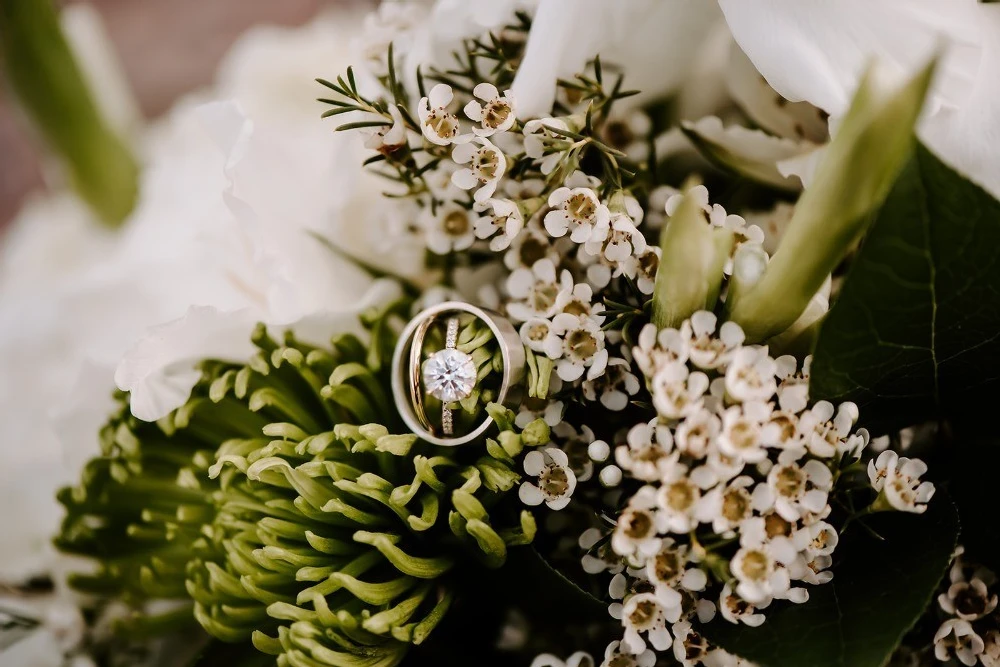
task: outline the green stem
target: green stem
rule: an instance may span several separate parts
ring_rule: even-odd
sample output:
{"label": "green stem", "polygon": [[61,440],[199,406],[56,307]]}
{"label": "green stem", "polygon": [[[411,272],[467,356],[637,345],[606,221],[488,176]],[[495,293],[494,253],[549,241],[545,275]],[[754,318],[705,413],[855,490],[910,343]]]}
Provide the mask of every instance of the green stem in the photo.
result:
{"label": "green stem", "polygon": [[104,122],[61,30],[55,8],[50,0],[0,0],[0,54],[9,79],[23,106],[50,146],[64,161],[74,188],[104,222],[114,226],[121,224],[132,210],[138,194],[138,166],[126,145]]}

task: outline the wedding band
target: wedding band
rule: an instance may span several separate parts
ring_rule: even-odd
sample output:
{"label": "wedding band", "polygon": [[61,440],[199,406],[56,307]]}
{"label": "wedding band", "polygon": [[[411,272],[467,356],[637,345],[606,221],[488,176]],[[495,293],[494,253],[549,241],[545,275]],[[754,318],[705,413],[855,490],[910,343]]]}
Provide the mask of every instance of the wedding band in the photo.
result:
{"label": "wedding band", "polygon": [[[500,349],[503,366],[501,381],[495,402],[510,408],[516,407],[519,396],[519,386],[525,375],[525,352],[518,333],[510,322],[498,314],[461,302],[446,302],[423,310],[404,328],[397,343],[392,360],[392,387],[395,401],[402,419],[411,430],[422,439],[435,445],[452,446],[464,444],[478,438],[486,432],[493,420],[488,416],[471,432],[456,436],[454,432],[454,415],[448,405],[468,397],[476,386],[476,368],[471,356],[457,348],[460,315],[471,314],[490,329]],[[446,326],[444,347],[423,360],[426,337],[432,325],[443,320]],[[425,393],[438,399],[442,402],[441,424],[437,427],[431,424],[424,406]]]}

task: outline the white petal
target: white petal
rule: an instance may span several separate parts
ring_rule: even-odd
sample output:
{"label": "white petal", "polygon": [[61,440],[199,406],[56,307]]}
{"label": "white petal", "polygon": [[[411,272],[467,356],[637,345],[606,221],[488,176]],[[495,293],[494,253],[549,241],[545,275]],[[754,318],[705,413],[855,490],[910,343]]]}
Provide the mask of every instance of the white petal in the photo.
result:
{"label": "white petal", "polygon": [[490,101],[500,96],[497,88],[492,84],[487,82],[483,82],[476,85],[473,91],[474,96],[485,101]]}
{"label": "white petal", "polygon": [[525,473],[531,476],[536,477],[540,474],[545,464],[543,453],[536,450],[533,450],[527,453],[524,460],[524,467]]}
{"label": "white petal", "polygon": [[429,101],[431,108],[445,107],[452,101],[453,97],[452,88],[448,85],[443,83],[439,83],[432,88],[429,93]]}
{"label": "white petal", "polygon": [[538,487],[525,481],[519,488],[519,499],[525,504],[531,506],[536,506],[541,504],[545,499],[544,495]]}

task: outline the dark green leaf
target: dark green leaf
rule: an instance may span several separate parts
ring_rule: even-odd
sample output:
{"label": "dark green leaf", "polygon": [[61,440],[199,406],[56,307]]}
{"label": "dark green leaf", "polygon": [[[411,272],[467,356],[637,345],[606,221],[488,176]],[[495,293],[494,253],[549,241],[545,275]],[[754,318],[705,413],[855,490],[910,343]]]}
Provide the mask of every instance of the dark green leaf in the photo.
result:
{"label": "dark green leaf", "polygon": [[996,432],[975,433],[963,430],[962,425],[956,425],[954,442],[949,451],[955,453],[955,466],[949,490],[959,511],[962,525],[962,542],[970,559],[995,571],[1000,571],[1000,514],[996,500],[997,475],[1000,470],[1000,435]]}
{"label": "dark green leaf", "polygon": [[1000,202],[952,170],[924,147],[920,145],[888,197],[845,282],[840,295],[821,329],[812,367],[812,396],[836,401],[853,400],[862,407],[862,415],[877,415],[877,425],[888,428],[913,424],[962,405],[997,386],[1000,369]]}
{"label": "dark green leaf", "polygon": [[952,556],[958,533],[958,518],[951,501],[940,492],[924,515],[896,513],[875,516],[866,523],[885,539],[880,541],[858,526],[849,530],[837,552],[833,581],[824,585],[809,587],[810,600],[800,605],[777,603],[767,611],[767,621],[759,628],[733,625],[719,619],[704,628],[706,636],[727,650],[767,667],[882,667],[904,635],[924,612]]}

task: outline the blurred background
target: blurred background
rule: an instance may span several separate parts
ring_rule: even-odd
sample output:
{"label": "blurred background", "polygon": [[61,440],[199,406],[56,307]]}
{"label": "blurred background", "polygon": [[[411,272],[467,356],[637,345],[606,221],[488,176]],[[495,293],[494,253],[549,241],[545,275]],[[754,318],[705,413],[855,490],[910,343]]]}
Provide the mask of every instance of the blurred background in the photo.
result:
{"label": "blurred background", "polygon": [[[323,10],[334,5],[364,5],[360,0],[65,0],[57,6],[89,5],[94,9],[117,56],[142,118],[153,119],[164,113],[179,96],[209,84],[221,59],[236,39],[251,27],[263,24],[293,26],[304,24]],[[47,154],[44,143],[13,99],[12,88],[0,69],[0,239],[29,193],[46,187],[43,156]]]}

